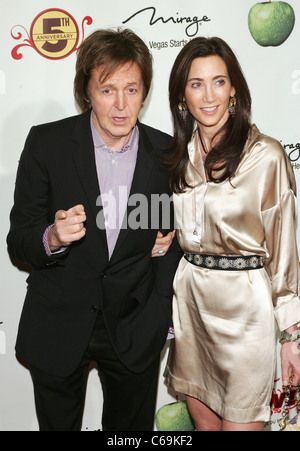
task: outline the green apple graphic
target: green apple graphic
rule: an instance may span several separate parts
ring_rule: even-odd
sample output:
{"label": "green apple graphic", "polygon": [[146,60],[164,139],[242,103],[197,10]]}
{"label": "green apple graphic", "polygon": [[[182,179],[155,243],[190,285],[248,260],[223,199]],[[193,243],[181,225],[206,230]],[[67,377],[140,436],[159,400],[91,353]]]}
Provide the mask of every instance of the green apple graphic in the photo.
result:
{"label": "green apple graphic", "polygon": [[186,401],[180,401],[169,404],[163,406],[157,411],[155,421],[158,431],[194,431],[195,427],[192,418],[191,418],[187,408]]}
{"label": "green apple graphic", "polygon": [[279,46],[288,38],[294,28],[295,20],[295,16],[293,8],[288,3],[281,1],[270,1],[269,2],[257,3],[250,10],[248,18],[248,25],[252,36],[257,43],[262,46]]}

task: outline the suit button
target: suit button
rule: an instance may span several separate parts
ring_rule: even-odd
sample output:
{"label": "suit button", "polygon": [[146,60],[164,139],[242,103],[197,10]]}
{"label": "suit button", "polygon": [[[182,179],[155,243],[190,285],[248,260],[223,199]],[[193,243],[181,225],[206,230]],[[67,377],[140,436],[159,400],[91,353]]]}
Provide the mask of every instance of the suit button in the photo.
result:
{"label": "suit button", "polygon": [[100,276],[101,280],[102,279],[109,277],[111,275],[108,273],[101,273]]}
{"label": "suit button", "polygon": [[94,305],[93,304],[90,308],[90,310],[94,313],[96,313],[98,310],[98,308]]}

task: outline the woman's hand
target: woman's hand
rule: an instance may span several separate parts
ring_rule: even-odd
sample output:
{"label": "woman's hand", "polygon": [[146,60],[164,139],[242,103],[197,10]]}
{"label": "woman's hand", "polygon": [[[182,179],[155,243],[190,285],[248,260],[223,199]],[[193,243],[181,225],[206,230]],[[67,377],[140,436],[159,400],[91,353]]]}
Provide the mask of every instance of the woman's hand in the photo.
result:
{"label": "woman's hand", "polygon": [[165,255],[165,254],[168,250],[172,242],[175,235],[175,231],[170,232],[165,236],[159,231],[157,235],[156,241],[154,246],[152,250],[152,257],[157,257]]}
{"label": "woman's hand", "polygon": [[299,345],[295,342],[286,342],[282,344],[281,353],[281,358],[282,376],[283,386],[288,386],[290,382],[290,377],[293,373],[292,386],[298,386],[300,379],[300,349]]}

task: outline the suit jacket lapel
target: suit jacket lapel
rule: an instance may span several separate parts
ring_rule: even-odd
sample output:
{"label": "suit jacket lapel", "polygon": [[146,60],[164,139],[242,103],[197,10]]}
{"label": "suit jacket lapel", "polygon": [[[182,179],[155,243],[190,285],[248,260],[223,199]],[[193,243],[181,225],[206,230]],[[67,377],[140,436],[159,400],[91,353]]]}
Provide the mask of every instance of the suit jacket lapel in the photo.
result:
{"label": "suit jacket lapel", "polygon": [[[94,222],[94,226],[97,227],[96,219],[100,220],[104,224],[103,214],[100,206],[97,206],[97,200],[100,194],[100,190],[98,180],[95,159],[94,147],[90,125],[90,110],[78,117],[78,122],[72,138],[76,144],[74,148],[73,158],[84,190],[86,194],[92,214],[91,222]],[[106,237],[106,233],[104,228],[98,228],[99,232],[97,234],[101,239],[103,246],[103,239],[105,244],[107,255],[108,257],[108,251]]]}
{"label": "suit jacket lapel", "polygon": [[[143,129],[142,125],[138,121],[139,133],[140,133],[139,140],[139,145],[136,164],[131,187],[129,198],[135,194],[140,194],[142,195],[148,193],[148,186],[151,180],[152,174],[153,162],[153,158],[151,154],[153,150],[152,146],[148,138]],[[136,205],[127,205],[126,218],[124,218],[126,227],[121,229],[114,251],[111,258],[112,259],[115,254],[118,250],[126,238],[130,230],[128,223],[128,218],[130,214],[136,207]]]}
{"label": "suit jacket lapel", "polygon": [[151,178],[151,172],[153,165],[153,158],[151,154],[153,150],[152,146],[142,127],[142,125],[138,122],[139,132],[139,145],[136,165],[133,177],[130,195],[139,193],[143,194],[147,192],[148,183],[150,182]]}

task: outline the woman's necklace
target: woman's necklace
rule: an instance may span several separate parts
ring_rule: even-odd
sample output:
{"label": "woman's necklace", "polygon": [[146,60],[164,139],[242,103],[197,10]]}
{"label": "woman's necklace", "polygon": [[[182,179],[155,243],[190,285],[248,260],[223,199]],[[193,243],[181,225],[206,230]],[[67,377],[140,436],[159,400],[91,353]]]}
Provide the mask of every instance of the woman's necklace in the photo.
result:
{"label": "woman's necklace", "polygon": [[208,154],[208,153],[206,149],[203,141],[201,135],[199,127],[198,128],[198,134],[201,144],[203,151],[205,155],[204,157],[203,155],[203,161],[204,163],[206,158]]}
{"label": "woman's necklace", "polygon": [[[206,185],[204,193],[200,207],[200,210],[198,214],[197,213],[197,209],[196,188],[196,180],[195,171],[196,159],[195,157],[194,166],[194,198],[195,218],[195,227],[193,233],[193,235],[198,236],[201,234],[200,226],[197,222],[198,215],[199,213],[199,217],[201,216],[204,206],[204,202],[208,186],[206,183]],[[199,127],[198,129],[198,133],[201,144],[204,152],[206,156],[203,159],[203,163],[208,153],[205,148],[200,132]]]}

